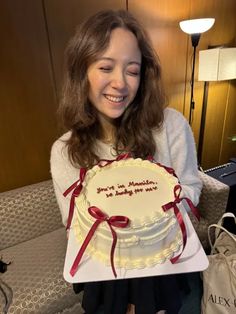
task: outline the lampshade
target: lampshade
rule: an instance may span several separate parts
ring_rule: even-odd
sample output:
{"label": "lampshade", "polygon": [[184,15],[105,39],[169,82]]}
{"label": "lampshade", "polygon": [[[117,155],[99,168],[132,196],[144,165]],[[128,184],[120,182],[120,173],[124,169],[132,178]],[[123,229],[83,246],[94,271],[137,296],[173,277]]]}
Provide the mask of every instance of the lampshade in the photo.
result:
{"label": "lampshade", "polygon": [[205,32],[210,29],[213,25],[215,21],[215,19],[213,18],[202,18],[200,19],[194,19],[181,21],[179,24],[182,31],[188,34],[199,34]]}
{"label": "lampshade", "polygon": [[213,81],[230,80],[236,78],[236,48],[228,48],[218,47],[220,48],[210,49],[199,51],[199,62],[198,81]]}

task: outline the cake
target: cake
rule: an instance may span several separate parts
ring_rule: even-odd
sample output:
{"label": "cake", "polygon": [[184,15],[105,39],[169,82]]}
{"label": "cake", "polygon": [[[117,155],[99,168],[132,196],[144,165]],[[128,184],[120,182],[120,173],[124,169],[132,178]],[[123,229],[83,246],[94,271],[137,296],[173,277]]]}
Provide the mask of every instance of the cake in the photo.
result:
{"label": "cake", "polygon": [[106,265],[110,265],[115,275],[115,268],[133,269],[150,267],[172,259],[179,254],[184,244],[183,231],[180,227],[181,223],[177,218],[177,212],[181,216],[176,204],[182,201],[177,194],[181,189],[177,178],[170,169],[149,160],[128,158],[96,165],[85,173],[80,181],[79,193],[74,194],[75,209],[72,229],[81,247],[71,270],[71,275],[75,274],[82,256],[84,253]]}

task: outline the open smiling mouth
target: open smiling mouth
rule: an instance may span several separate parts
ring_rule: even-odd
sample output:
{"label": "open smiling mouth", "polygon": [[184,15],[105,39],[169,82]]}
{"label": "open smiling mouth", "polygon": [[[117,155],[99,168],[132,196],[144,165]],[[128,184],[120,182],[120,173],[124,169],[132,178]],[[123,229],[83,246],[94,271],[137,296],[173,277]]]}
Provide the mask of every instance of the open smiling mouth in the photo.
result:
{"label": "open smiling mouth", "polygon": [[123,102],[127,96],[118,96],[104,95],[106,99],[107,99],[112,102],[117,103]]}

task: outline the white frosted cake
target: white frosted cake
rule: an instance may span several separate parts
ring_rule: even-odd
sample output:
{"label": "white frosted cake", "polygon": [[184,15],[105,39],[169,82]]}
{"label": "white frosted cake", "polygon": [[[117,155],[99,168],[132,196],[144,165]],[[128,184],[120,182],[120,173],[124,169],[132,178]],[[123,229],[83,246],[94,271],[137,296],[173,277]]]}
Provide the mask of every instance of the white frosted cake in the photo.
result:
{"label": "white frosted cake", "polygon": [[91,257],[100,261],[107,265],[111,265],[111,249],[113,242],[112,232],[108,222],[109,217],[116,216],[125,216],[129,221],[126,227],[122,228],[112,226],[117,236],[117,241],[114,252],[114,263],[116,268],[124,268],[129,269],[149,267],[159,263],[163,263],[177,254],[183,244],[182,235],[178,221],[173,210],[164,211],[162,206],[175,200],[174,189],[179,183],[177,178],[160,165],[147,160],[129,158],[124,160],[114,161],[103,167],[97,165],[88,171],[82,183],[83,187],[79,196],[75,198],[75,214],[73,228],[77,239],[81,246],[96,220],[91,214],[88,209],[93,206],[99,209],[103,214],[107,216],[106,220],[100,223],[89,240],[85,253]]}

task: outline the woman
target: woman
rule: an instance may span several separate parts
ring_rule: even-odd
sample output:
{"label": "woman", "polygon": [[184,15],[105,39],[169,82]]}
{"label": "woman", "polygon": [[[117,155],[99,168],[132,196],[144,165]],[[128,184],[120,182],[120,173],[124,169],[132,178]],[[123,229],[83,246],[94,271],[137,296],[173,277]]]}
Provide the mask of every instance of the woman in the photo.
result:
{"label": "woman", "polygon": [[[89,18],[82,24],[69,44],[66,53],[66,74],[61,104],[59,110],[59,116],[67,132],[53,144],[51,155],[51,170],[55,191],[62,215],[62,219],[65,226],[68,218],[69,198],[64,198],[62,194],[78,177],[80,167],[90,168],[100,159],[113,159],[122,152],[131,152],[133,157],[145,158],[149,155],[154,156],[155,160],[167,166],[174,168],[182,186],[182,192],[183,196],[190,198],[194,204],[198,203],[201,187],[201,182],[198,176],[197,164],[194,140],[189,126],[183,115],[172,109],[165,109],[163,93],[161,83],[161,71],[158,59],[145,31],[134,17],[126,11],[115,11],[110,10],[100,12]],[[161,310],[165,310],[172,314],[177,313],[181,305],[181,298],[182,288],[189,288],[185,285],[184,276],[161,276],[81,284],[75,285],[77,292],[83,290],[83,306],[87,314],[95,313],[102,307],[103,313],[122,314],[135,307],[135,314],[153,314]]]}

